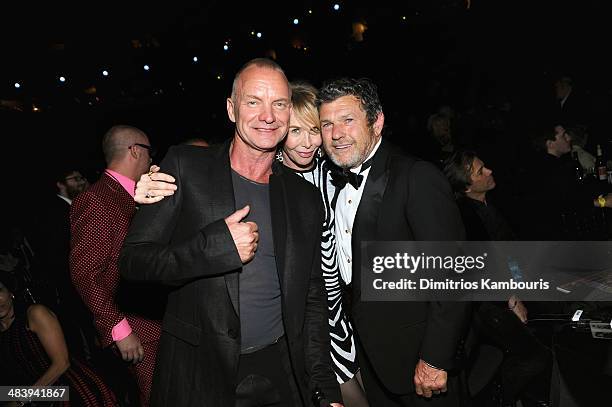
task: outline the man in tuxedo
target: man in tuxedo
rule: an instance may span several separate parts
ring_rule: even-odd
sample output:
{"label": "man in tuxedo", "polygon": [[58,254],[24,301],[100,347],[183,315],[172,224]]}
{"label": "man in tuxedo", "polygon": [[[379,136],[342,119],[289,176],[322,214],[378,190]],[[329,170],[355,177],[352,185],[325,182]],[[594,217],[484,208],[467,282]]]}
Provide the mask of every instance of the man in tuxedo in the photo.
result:
{"label": "man in tuxedo", "polygon": [[54,290],[54,298],[47,304],[57,313],[62,325],[70,352],[83,356],[89,356],[95,343],[95,331],[91,322],[91,316],[71,282],[68,262],[70,249],[70,224],[69,215],[72,201],[89,186],[88,180],[77,170],[72,167],[60,169],[55,175],[55,194],[44,201],[44,212],[36,223],[36,229],[32,240],[36,263],[35,270],[39,272],[44,280],[49,282]]}
{"label": "man in tuxedo", "polygon": [[73,284],[92,314],[102,347],[107,348],[114,344],[124,360],[133,364],[132,370],[138,385],[141,404],[147,407],[150,393],[156,354],[161,330],[159,304],[163,302],[162,294],[146,287],[120,287],[120,277],[117,260],[127,231],[136,209],[133,197],[136,180],[147,171],[151,160],[151,147],[147,136],[139,129],[129,126],[114,126],[105,134],[102,144],[107,167],[100,179],[75,199],[70,211],[71,235],[70,270]]}
{"label": "man in tuxedo", "polygon": [[70,296],[74,290],[70,281],[68,263],[70,243],[70,223],[69,218],[70,208],[74,199],[89,186],[87,179],[78,171],[72,168],[60,170],[55,178],[56,194],[45,202],[45,213],[38,223],[37,232],[33,242],[35,251],[40,259],[40,263],[44,268],[44,272],[49,274],[49,280],[53,281],[57,286],[60,307],[64,308],[64,301],[70,303]]}
{"label": "man in tuxedo", "polygon": [[366,392],[370,405],[378,407],[395,406],[458,406],[457,381],[448,379],[449,372],[455,367],[454,361],[467,316],[467,304],[435,302],[361,302],[361,275],[360,250],[362,241],[400,241],[417,240],[436,241],[465,239],[463,225],[448,182],[438,169],[429,163],[397,152],[381,138],[384,116],[375,85],[369,80],[340,79],[323,84],[318,101],[324,147],[330,159],[338,168],[331,172],[339,192],[335,198],[336,232],[339,265],[344,281],[349,282],[346,290],[352,304],[352,315],[358,338],[358,357]]}
{"label": "man in tuxedo", "polygon": [[205,149],[186,145],[171,147],[160,166],[176,180],[176,191],[158,204],[143,207],[136,216],[126,239],[121,258],[121,271],[126,278],[175,286],[168,299],[152,398],[152,405],[227,407],[240,406],[284,406],[323,405],[342,406],[339,388],[331,368],[326,300],[320,263],[320,239],[323,222],[323,209],[318,190],[274,161],[276,146],[286,136],[291,109],[291,94],[284,71],[270,59],[256,59],[247,63],[235,77],[231,94],[226,103],[228,116],[235,125],[234,137],[222,145]]}

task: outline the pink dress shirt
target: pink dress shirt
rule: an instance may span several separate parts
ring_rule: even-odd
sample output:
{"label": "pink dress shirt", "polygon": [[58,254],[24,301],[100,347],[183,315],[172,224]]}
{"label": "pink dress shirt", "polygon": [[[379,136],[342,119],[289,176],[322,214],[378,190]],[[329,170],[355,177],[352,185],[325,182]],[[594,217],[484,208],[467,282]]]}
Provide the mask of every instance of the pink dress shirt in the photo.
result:
{"label": "pink dress shirt", "polygon": [[[121,184],[121,185],[130,195],[134,198],[136,182],[133,180],[115,171],[106,168],[106,173],[114,179]],[[132,333],[132,329],[129,324],[125,318],[118,323],[118,324],[114,326],[111,332],[114,341],[119,341],[127,337]]]}

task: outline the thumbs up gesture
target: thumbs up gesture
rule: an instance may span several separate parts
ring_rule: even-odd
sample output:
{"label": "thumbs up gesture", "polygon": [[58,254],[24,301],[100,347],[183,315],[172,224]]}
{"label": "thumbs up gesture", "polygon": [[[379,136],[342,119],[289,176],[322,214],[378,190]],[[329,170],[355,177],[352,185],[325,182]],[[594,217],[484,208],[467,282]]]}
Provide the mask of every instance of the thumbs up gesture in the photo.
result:
{"label": "thumbs up gesture", "polygon": [[241,222],[248,214],[251,208],[247,205],[243,208],[238,210],[226,218],[224,218],[243,264],[245,264],[253,258],[257,249],[259,237],[258,226],[253,222]]}

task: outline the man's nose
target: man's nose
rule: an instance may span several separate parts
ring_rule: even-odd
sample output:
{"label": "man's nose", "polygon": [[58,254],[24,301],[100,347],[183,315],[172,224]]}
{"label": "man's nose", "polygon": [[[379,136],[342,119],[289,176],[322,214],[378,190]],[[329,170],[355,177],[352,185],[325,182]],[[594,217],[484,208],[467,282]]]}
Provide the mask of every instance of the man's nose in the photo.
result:
{"label": "man's nose", "polygon": [[276,119],[271,105],[268,105],[264,104],[261,111],[258,119],[267,123],[273,123]]}
{"label": "man's nose", "polygon": [[332,138],[335,140],[341,139],[343,136],[344,135],[342,131],[339,126],[334,126],[332,129]]}

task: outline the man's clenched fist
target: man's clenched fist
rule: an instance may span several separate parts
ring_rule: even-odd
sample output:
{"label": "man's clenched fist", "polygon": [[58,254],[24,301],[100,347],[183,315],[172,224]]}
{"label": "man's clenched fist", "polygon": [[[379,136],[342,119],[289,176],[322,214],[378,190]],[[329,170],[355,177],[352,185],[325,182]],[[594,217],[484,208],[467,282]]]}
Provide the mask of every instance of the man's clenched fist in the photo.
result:
{"label": "man's clenched fist", "polygon": [[243,264],[245,264],[253,258],[257,249],[259,237],[257,224],[253,222],[241,222],[248,214],[251,208],[247,205],[243,208],[238,210],[226,218],[225,221],[228,227]]}

